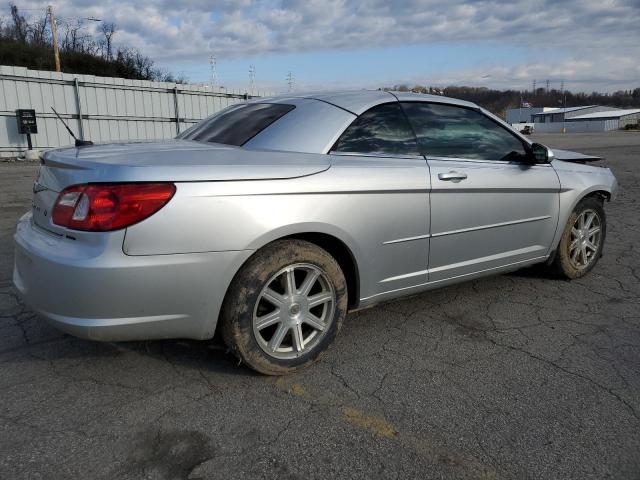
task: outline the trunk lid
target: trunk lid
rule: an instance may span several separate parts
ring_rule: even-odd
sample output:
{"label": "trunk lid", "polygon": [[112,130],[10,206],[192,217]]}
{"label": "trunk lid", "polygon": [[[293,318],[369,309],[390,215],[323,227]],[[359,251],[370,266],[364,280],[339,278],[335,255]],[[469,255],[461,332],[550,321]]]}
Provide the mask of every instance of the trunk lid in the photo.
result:
{"label": "trunk lid", "polygon": [[109,144],[51,150],[43,155],[43,166],[52,173],[44,178],[45,186],[58,191],[71,184],[94,182],[170,181],[174,182],[259,180],[295,178],[321,172],[329,168],[330,161],[327,155],[290,152],[249,150],[237,147],[184,140],[169,140],[167,141]]}
{"label": "trunk lid", "polygon": [[43,175],[43,168],[41,167],[39,176],[33,186],[32,211],[33,220],[35,224],[47,230],[57,233],[62,232],[51,222],[51,212],[58,195],[58,192],[45,186]]}
{"label": "trunk lid", "polygon": [[41,227],[59,234],[64,231],[52,224],[50,216],[58,193],[67,186],[86,183],[137,182],[194,182],[290,179],[314,174],[327,170],[330,166],[329,155],[289,152],[249,150],[237,147],[184,140],[169,140],[165,141],[106,144],[58,149],[44,153],[38,178],[33,187],[33,218],[35,223]]}

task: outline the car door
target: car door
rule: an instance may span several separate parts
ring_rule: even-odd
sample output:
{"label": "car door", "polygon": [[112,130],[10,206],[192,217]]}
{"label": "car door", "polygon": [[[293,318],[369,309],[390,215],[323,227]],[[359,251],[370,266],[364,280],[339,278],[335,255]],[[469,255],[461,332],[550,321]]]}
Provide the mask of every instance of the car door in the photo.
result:
{"label": "car door", "polygon": [[528,145],[514,133],[480,110],[459,105],[419,102],[403,102],[403,107],[416,133],[419,145],[430,166],[431,186],[430,202],[431,216],[429,267],[429,282],[439,282],[472,275],[477,273],[514,267],[540,260],[547,256],[558,222],[560,183],[554,170],[549,163],[540,164],[531,161]]}
{"label": "car door", "polygon": [[337,178],[331,188],[337,190],[346,189],[348,193],[338,214],[348,220],[348,229],[358,243],[363,261],[359,262],[361,285],[361,295],[363,300],[381,299],[386,293],[400,290],[427,283],[427,275],[429,232],[429,174],[427,162],[418,150],[416,138],[398,101],[378,105],[361,114],[342,134],[331,150],[332,160],[332,173]]}

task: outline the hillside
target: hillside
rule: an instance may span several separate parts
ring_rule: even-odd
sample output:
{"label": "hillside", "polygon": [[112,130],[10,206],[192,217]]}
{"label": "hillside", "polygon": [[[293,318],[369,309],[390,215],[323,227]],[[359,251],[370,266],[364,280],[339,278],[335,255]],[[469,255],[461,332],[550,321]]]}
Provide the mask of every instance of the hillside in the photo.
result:
{"label": "hillside", "polygon": [[[89,19],[78,19],[75,24],[57,20],[60,56],[62,71],[68,73],[85,74],[133,79],[185,83],[185,78],[177,78],[171,73],[157,67],[154,61],[137,50],[126,46],[114,47],[113,40],[117,36],[118,28],[114,23],[100,22],[94,34],[89,33],[86,23]],[[40,18],[28,21],[13,4],[10,17],[0,17],[0,64],[25,67],[36,70],[55,70],[50,21],[44,12]]]}

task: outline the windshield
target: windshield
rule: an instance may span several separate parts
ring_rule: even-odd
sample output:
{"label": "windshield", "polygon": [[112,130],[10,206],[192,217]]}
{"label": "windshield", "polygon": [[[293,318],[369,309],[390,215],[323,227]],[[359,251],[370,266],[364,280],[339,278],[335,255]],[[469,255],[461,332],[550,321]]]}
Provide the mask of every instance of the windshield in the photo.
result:
{"label": "windshield", "polygon": [[241,103],[229,107],[207,118],[201,122],[180,134],[175,138],[239,146],[243,145],[260,132],[295,108],[293,105],[274,103]]}

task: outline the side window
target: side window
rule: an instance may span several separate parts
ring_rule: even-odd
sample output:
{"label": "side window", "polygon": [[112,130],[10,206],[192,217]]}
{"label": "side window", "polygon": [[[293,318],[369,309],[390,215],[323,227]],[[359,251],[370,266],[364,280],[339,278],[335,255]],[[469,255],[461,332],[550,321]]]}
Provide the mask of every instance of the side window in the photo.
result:
{"label": "side window", "polygon": [[335,152],[364,153],[376,153],[396,155],[419,155],[415,137],[399,104],[396,102],[375,106],[361,115],[345,130],[332,149]]}
{"label": "side window", "polygon": [[432,103],[410,102],[403,102],[402,105],[416,134],[420,150],[424,154],[429,156],[504,161],[523,161],[527,155],[523,142],[500,125],[483,114],[474,110],[462,107]]}

